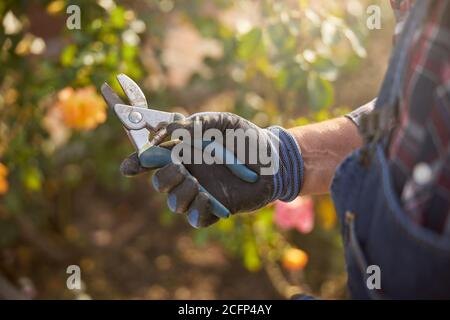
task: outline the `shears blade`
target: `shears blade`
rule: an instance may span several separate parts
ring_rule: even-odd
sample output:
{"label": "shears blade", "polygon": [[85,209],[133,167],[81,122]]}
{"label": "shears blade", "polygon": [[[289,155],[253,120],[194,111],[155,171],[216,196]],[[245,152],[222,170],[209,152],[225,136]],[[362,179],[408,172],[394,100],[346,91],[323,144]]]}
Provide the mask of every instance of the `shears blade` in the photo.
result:
{"label": "shears blade", "polygon": [[103,84],[101,88],[101,92],[108,105],[112,109],[123,125],[133,145],[140,155],[150,144],[149,137],[151,132],[155,133],[156,131],[175,120],[183,117],[173,113],[149,109],[145,96],[139,86],[130,78],[124,74],[118,74],[117,79],[131,105],[125,104],[122,100],[107,83]]}
{"label": "shears blade", "polygon": [[130,102],[132,106],[144,108],[148,108],[148,104],[147,103],[146,98],[140,87],[130,78],[126,75],[124,74],[120,74],[116,77],[119,83]]}
{"label": "shears blade", "polygon": [[117,104],[124,104],[123,100],[119,97],[115,91],[111,88],[109,84],[105,82],[101,87],[101,93],[109,108],[114,111],[114,106]]}

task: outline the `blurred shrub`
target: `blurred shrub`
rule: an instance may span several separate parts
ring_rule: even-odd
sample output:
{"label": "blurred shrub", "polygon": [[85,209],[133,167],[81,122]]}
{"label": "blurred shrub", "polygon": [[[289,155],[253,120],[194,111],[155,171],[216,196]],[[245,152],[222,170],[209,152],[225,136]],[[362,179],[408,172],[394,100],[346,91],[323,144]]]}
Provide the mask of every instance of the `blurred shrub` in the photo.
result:
{"label": "blurred shrub", "polygon": [[[60,211],[71,217],[71,206],[56,205],[61,197],[69,196],[81,188],[87,179],[106,189],[124,193],[130,192],[130,181],[118,177],[117,166],[131,148],[116,118],[100,126],[106,119],[105,106],[95,89],[106,80],[119,90],[114,78],[117,73],[125,73],[140,82],[152,106],[190,113],[203,110],[231,111],[239,114],[262,126],[277,124],[288,126],[303,124],[313,120],[323,120],[344,111],[330,108],[334,102],[334,82],[342,72],[352,70],[365,55],[366,28],[363,1],[287,0],[236,1],[208,0],[174,1],[121,1],[116,3],[112,0],[78,1],[82,13],[80,30],[69,30],[65,27],[67,0],[40,1],[7,0],[0,3],[0,20],[3,26],[0,30],[0,247],[12,246],[17,240],[16,215],[30,219],[35,227],[45,233],[53,216]],[[338,258],[340,246],[335,225],[334,209],[328,196],[263,209],[257,215],[245,215],[220,222],[212,228],[192,232],[199,245],[211,239],[219,241],[231,252],[242,256],[244,265],[250,270],[256,270],[264,266],[279,291],[286,295],[305,285],[299,276],[308,260],[312,267],[305,269],[307,279],[323,283],[327,277],[343,270]],[[274,209],[279,221],[287,221],[295,212],[296,226],[274,222]],[[281,258],[288,267],[287,274],[278,268]],[[161,211],[163,226],[170,220],[165,210]],[[295,251],[294,246],[300,246],[304,251]],[[318,220],[319,227],[314,228],[314,219]]]}

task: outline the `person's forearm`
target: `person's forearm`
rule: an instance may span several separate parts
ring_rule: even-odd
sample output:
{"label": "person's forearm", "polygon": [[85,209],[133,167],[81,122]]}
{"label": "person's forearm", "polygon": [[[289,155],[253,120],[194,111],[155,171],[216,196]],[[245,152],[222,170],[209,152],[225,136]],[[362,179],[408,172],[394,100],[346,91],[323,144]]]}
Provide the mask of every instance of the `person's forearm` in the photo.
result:
{"label": "person's forearm", "polygon": [[362,145],[362,141],[355,124],[349,119],[344,117],[309,125],[289,129],[289,132],[294,136],[300,147],[304,164],[304,180],[301,195],[326,193],[329,189],[337,166],[348,154]]}

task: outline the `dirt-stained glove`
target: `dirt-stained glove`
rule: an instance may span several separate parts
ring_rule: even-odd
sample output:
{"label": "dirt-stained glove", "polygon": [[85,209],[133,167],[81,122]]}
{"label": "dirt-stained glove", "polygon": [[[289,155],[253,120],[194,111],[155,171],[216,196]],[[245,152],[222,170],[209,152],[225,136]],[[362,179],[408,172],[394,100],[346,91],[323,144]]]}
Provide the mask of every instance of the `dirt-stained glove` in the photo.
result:
{"label": "dirt-stained glove", "polygon": [[[275,200],[291,201],[299,195],[303,179],[303,162],[300,149],[294,137],[286,130],[277,126],[262,129],[249,121],[232,113],[213,112],[195,114],[181,121],[171,123],[165,129],[164,135],[160,138],[171,137],[171,140],[150,148],[139,156],[133,154],[122,162],[121,173],[129,177],[151,169],[159,168],[154,174],[152,181],[156,191],[168,193],[168,205],[171,211],[187,215],[189,223],[194,227],[205,227],[220,219],[212,213],[210,199],[205,189],[233,213],[256,210]],[[231,170],[233,166],[204,161],[209,156],[216,159],[222,157],[223,162],[228,161],[220,150],[209,151],[206,141],[219,141],[250,169],[258,174],[255,182],[248,182],[241,179]],[[201,163],[194,162],[200,153]],[[198,148],[198,140],[203,141],[203,146]],[[168,161],[169,156],[178,161]]]}

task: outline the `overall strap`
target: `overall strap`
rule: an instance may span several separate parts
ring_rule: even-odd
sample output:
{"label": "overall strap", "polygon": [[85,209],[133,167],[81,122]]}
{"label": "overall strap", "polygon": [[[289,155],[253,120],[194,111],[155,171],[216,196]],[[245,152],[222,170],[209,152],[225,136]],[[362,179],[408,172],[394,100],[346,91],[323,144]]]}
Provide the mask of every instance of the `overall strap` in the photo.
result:
{"label": "overall strap", "polygon": [[[362,116],[359,129],[364,140],[366,150],[368,145],[377,142],[388,133],[395,123],[398,113],[398,100],[402,89],[408,58],[408,52],[413,39],[416,32],[421,25],[428,10],[430,0],[416,0],[414,6],[409,13],[389,62],[389,66],[376,102],[374,109],[371,113]],[[368,152],[364,149],[363,156],[367,158]]]}

